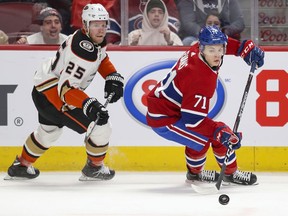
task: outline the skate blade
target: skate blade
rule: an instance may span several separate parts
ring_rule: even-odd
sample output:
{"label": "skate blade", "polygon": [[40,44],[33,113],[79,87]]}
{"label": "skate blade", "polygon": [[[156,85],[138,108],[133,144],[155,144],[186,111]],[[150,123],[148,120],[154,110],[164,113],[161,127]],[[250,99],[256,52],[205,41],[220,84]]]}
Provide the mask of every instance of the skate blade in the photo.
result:
{"label": "skate blade", "polygon": [[90,177],[87,176],[82,174],[79,179],[79,181],[103,181],[103,179],[96,178]]}
{"label": "skate blade", "polygon": [[257,182],[251,185],[244,185],[230,182],[224,182],[223,180],[222,185],[225,186],[255,186],[260,184]]}
{"label": "skate blade", "polygon": [[8,175],[4,177],[4,180],[29,180],[29,178],[21,177],[14,177],[16,176],[13,177],[9,175]]}
{"label": "skate blade", "polygon": [[186,184],[190,186],[192,184],[201,185],[214,184],[217,182],[202,181],[194,180],[190,180],[186,179],[185,182]]}

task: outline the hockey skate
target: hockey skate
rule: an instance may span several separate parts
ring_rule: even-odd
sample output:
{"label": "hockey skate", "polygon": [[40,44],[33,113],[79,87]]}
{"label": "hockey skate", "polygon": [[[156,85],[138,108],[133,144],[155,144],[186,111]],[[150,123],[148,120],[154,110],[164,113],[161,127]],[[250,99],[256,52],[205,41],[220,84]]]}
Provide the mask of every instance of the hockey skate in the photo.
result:
{"label": "hockey skate", "polygon": [[113,178],[115,174],[115,172],[114,170],[110,170],[108,167],[103,164],[100,166],[94,166],[88,159],[86,164],[82,170],[82,175],[79,179],[79,181],[96,181],[109,180]]}
{"label": "hockey skate", "polygon": [[32,179],[38,177],[40,173],[40,171],[32,166],[27,167],[22,165],[21,164],[17,155],[16,158],[13,163],[8,169],[8,174],[5,178],[4,176],[4,180],[17,180]]}
{"label": "hockey skate", "polygon": [[201,173],[197,174],[192,173],[190,170],[188,170],[186,176],[187,180],[185,181],[189,183],[189,181],[191,182],[195,181],[206,182],[217,182],[217,181],[219,177],[219,173],[213,170],[202,170]]}
{"label": "hockey skate", "polygon": [[257,176],[254,174],[250,172],[237,170],[237,171],[230,175],[224,175],[223,182],[224,184],[231,183],[242,185],[256,185],[257,183]]}

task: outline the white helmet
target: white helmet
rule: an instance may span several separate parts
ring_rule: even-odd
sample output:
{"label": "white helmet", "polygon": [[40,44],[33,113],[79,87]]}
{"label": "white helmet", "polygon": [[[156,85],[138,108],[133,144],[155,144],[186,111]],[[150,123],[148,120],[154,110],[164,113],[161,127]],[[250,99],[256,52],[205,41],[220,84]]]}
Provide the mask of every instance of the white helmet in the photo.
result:
{"label": "white helmet", "polygon": [[86,27],[88,29],[89,29],[89,25],[90,21],[107,21],[108,29],[109,27],[109,15],[106,9],[100,4],[88,4],[83,8],[82,13],[82,21]]}

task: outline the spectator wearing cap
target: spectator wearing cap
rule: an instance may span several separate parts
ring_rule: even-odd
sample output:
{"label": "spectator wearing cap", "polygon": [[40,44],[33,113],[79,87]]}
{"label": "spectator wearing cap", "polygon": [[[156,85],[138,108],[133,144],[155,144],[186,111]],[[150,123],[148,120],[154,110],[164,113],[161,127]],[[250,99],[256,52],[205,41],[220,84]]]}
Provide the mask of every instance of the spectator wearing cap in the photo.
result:
{"label": "spectator wearing cap", "polygon": [[68,36],[61,33],[62,27],[62,18],[60,14],[57,10],[50,7],[47,7],[40,12],[39,18],[40,28],[40,32],[38,32],[34,34],[28,36],[22,37],[17,41],[17,44],[61,44],[67,37]]}
{"label": "spectator wearing cap", "polygon": [[5,34],[6,33],[1,30],[0,31],[0,45],[8,44],[8,36]]}
{"label": "spectator wearing cap", "polygon": [[149,0],[146,5],[143,12],[143,21],[141,29],[137,29],[133,31],[128,34],[128,44],[131,45],[171,45],[169,46],[176,45],[183,45],[181,40],[178,35],[170,30],[168,26],[168,12],[165,3],[161,0]]}

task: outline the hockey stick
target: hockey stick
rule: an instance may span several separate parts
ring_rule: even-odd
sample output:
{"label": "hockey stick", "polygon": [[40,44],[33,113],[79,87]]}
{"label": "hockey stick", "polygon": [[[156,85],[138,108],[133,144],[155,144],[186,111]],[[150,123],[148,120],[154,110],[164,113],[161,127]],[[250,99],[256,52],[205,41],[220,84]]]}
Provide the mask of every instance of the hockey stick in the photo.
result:
{"label": "hockey stick", "polygon": [[[226,153],[221,169],[219,177],[216,184],[212,187],[202,187],[192,184],[191,183],[191,187],[198,193],[203,194],[213,194],[217,193],[220,189],[224,176],[226,168],[232,149],[232,144],[229,144],[229,148],[227,149]],[[253,62],[252,63],[249,75],[244,92],[243,94],[241,103],[238,112],[234,125],[233,130],[233,132],[237,132],[240,121],[246,102],[251,83],[253,78],[254,72],[256,68],[256,64],[257,63]]]}
{"label": "hockey stick", "polygon": [[[86,142],[90,136],[92,132],[96,126],[98,121],[100,117],[98,114],[97,117],[95,121],[94,122],[92,121],[89,125],[87,129],[87,131],[85,135],[85,140],[84,138],[85,142]],[[111,100],[115,93],[113,91],[108,97],[106,100],[105,105],[104,103],[104,107],[105,109],[108,105],[108,104]]]}

